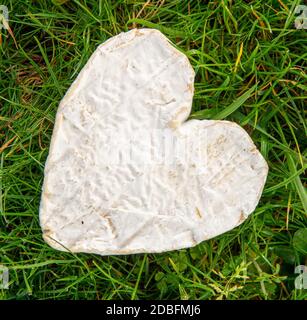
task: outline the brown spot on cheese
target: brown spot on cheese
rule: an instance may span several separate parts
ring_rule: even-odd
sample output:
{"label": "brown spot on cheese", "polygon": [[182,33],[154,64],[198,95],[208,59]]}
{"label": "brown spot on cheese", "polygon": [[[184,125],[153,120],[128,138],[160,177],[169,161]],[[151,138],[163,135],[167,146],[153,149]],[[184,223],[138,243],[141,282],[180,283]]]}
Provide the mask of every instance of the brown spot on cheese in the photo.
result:
{"label": "brown spot on cheese", "polygon": [[189,92],[193,93],[194,91],[194,87],[193,83],[189,83],[187,86]]}
{"label": "brown spot on cheese", "polygon": [[109,228],[111,232],[114,237],[114,238],[118,237],[117,231],[115,226],[112,221],[112,220],[108,214],[104,212],[103,212],[100,214],[102,218],[106,220]]}
{"label": "brown spot on cheese", "polygon": [[45,236],[50,236],[48,235],[52,232],[51,231],[50,229],[44,229],[43,232]]}
{"label": "brown spot on cheese", "polygon": [[239,216],[238,224],[241,224],[244,220],[245,222],[246,216],[244,214],[244,213],[241,209],[240,218]]}
{"label": "brown spot on cheese", "polygon": [[177,128],[179,124],[178,121],[172,120],[167,123],[167,127],[171,128],[172,129],[176,129]]}
{"label": "brown spot on cheese", "polygon": [[249,151],[253,153],[257,152],[257,148],[255,147],[254,147],[249,150]]}
{"label": "brown spot on cheese", "polygon": [[181,107],[177,112],[172,120],[167,123],[167,127],[172,128],[170,129],[175,129],[181,124],[182,120],[180,120],[180,116],[181,117],[183,113],[187,113],[188,109],[187,107]]}
{"label": "brown spot on cheese", "polygon": [[201,219],[202,217],[202,215],[199,209],[196,207],[195,210],[196,208],[196,213],[197,217]]}
{"label": "brown spot on cheese", "polygon": [[141,36],[145,34],[143,33],[138,29],[135,29],[135,35],[137,36]]}
{"label": "brown spot on cheese", "polygon": [[226,137],[223,135],[222,135],[217,139],[216,144],[218,145],[224,143],[226,141]]}
{"label": "brown spot on cheese", "polygon": [[50,198],[51,194],[51,193],[46,191],[44,192],[43,193],[44,197],[49,198]]}

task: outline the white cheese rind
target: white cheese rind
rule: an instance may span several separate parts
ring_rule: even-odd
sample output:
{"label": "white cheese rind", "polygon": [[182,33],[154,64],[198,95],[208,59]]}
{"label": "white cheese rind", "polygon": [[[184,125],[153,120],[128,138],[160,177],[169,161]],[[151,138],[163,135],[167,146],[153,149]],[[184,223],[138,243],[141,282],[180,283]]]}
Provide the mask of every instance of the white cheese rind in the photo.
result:
{"label": "white cheese rind", "polygon": [[194,88],[194,72],[186,56],[173,47],[165,36],[153,29],[135,29],[111,38],[97,48],[66,94],[59,106],[47,161],[45,167],[45,174],[40,209],[40,221],[45,241],[54,248],[65,251],[96,253],[102,255],[110,255],[149,252],[161,252],[194,246],[202,241],[214,237],[239,225],[254,211],[262,192],[268,172],[267,164],[244,129],[234,123],[226,121],[194,120],[186,121],[191,111]]}

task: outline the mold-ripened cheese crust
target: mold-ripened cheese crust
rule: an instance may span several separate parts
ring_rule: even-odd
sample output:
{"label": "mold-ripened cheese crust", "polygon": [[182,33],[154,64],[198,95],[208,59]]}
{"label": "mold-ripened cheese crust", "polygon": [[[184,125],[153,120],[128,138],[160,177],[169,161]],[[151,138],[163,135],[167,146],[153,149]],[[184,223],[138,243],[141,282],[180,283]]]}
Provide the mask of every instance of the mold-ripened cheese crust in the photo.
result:
{"label": "mold-ripened cheese crust", "polygon": [[161,252],[194,246],[204,240],[214,237],[231,229],[243,222],[254,210],[260,198],[268,172],[267,164],[244,129],[234,123],[226,121],[192,120],[186,122],[191,110],[193,95],[194,72],[186,56],[178,51],[161,32],[151,29],[135,29],[111,38],[97,48],[66,94],[59,106],[47,161],[45,167],[45,174],[40,209],[40,221],[45,241],[54,248],[66,251],[96,253],[102,255],[110,255],[149,252]]}

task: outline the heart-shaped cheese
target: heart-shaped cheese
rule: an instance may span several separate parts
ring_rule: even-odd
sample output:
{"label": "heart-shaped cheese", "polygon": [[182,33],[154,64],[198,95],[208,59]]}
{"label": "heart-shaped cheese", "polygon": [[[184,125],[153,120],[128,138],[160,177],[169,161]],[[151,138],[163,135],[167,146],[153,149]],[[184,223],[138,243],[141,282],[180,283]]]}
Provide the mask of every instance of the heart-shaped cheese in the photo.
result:
{"label": "heart-shaped cheese", "polygon": [[104,255],[149,252],[160,252],[193,246],[204,240],[214,237],[241,224],[255,208],[262,193],[268,170],[267,164],[246,132],[237,124],[226,121],[193,120],[185,121],[190,114],[193,96],[194,72],[186,56],[178,51],[159,31],[151,29],[135,29],[111,38],[97,48],[61,102],[58,110],[48,158],[46,164],[40,211],[40,220],[44,238],[53,248],[75,252],[86,252]]}

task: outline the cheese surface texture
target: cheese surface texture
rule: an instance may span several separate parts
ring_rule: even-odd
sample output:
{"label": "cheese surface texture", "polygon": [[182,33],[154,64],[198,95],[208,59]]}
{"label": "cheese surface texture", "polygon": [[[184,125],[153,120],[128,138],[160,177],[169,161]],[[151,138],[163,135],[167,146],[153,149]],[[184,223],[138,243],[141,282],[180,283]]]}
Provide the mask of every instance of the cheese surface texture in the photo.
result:
{"label": "cheese surface texture", "polygon": [[56,250],[93,253],[104,255],[162,252],[190,247],[223,233],[239,225],[254,211],[261,196],[268,170],[266,162],[245,130],[233,122],[208,120],[187,120],[191,111],[194,89],[194,72],[187,57],[175,48],[161,32],[153,29],[134,29],[110,39],[97,48],[67,92],[59,106],[46,165],[40,208],[40,221],[45,241]]}

